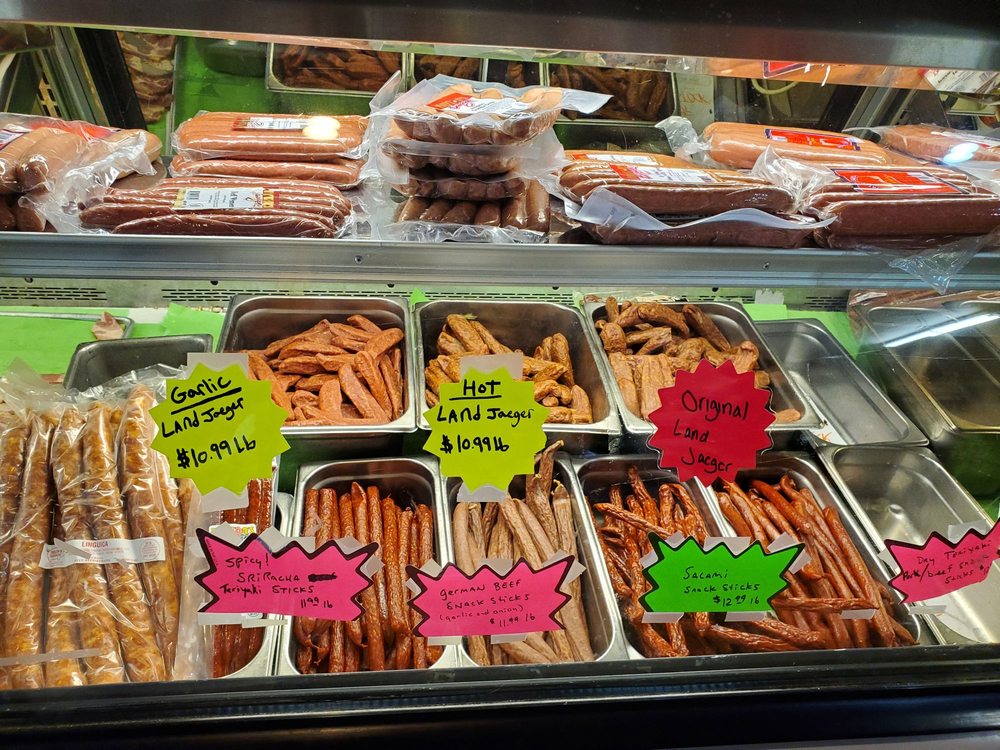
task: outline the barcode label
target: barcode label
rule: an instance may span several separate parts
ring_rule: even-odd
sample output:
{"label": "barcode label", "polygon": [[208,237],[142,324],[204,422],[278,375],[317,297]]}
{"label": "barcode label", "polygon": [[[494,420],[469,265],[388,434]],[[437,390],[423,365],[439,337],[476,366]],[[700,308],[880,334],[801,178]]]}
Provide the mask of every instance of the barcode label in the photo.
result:
{"label": "barcode label", "polygon": [[233,129],[242,130],[268,130],[301,131],[305,129],[309,122],[310,118],[306,117],[253,116],[240,118],[234,122]]}
{"label": "barcode label", "polygon": [[212,188],[208,189],[192,188],[180,188],[174,203],[175,210],[257,210],[274,207],[274,198],[273,191],[263,188]]}
{"label": "barcode label", "polygon": [[165,549],[163,537],[145,537],[134,539],[79,540],[58,541],[54,544],[45,544],[40,564],[44,569],[61,568],[77,564],[142,563],[165,560]]}

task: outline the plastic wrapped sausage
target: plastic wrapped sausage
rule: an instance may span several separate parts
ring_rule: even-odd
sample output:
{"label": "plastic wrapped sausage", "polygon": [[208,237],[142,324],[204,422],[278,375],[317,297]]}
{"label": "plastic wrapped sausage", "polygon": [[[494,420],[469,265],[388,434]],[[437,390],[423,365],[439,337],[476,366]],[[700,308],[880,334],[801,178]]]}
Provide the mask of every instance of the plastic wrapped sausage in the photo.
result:
{"label": "plastic wrapped sausage", "polygon": [[363,137],[367,126],[367,118],[357,116],[252,114],[229,112],[203,112],[181,124],[175,132],[174,139],[176,150],[187,157],[195,159],[230,158],[266,161],[319,162],[335,161],[347,156],[359,156]]}
{"label": "plastic wrapped sausage", "polygon": [[179,154],[170,163],[170,174],[175,177],[191,177],[195,176],[231,178],[248,178],[262,180],[303,180],[323,182],[339,188],[355,187],[360,179],[360,173],[363,162],[359,160],[345,159],[328,162],[303,162],[226,159],[192,159]]}
{"label": "plastic wrapped sausage", "polygon": [[422,141],[458,144],[486,144],[501,145],[524,142],[538,135],[552,126],[563,108],[590,113],[608,101],[607,95],[541,86],[516,89],[499,84],[490,84],[438,75],[432,79],[422,81],[376,114],[389,117],[407,137]]}
{"label": "plastic wrapped sausage", "polygon": [[461,176],[431,167],[410,171],[407,183],[392,185],[396,190],[406,196],[433,198],[444,198],[460,201],[494,201],[517,196],[523,194],[527,187],[528,180],[521,177],[505,175],[478,178]]}
{"label": "plastic wrapped sausage", "polygon": [[973,131],[958,130],[929,124],[902,125],[881,129],[882,143],[889,147],[914,157],[957,165],[961,165],[967,162],[1000,162],[1000,139],[980,134]]}

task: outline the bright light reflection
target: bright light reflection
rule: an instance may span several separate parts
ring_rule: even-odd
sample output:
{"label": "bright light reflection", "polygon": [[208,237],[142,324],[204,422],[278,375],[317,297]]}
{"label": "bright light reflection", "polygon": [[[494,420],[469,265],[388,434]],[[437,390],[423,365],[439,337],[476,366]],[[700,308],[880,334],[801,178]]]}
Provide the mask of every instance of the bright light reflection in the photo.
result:
{"label": "bright light reflection", "polygon": [[340,122],[332,117],[324,116],[309,117],[307,124],[303,130],[303,134],[309,139],[317,141],[328,141],[336,139],[338,137],[340,126]]}
{"label": "bright light reflection", "polygon": [[890,348],[897,347],[935,336],[943,335],[1000,319],[1000,314],[994,313],[984,313],[930,328],[901,338],[886,342],[885,347]]}

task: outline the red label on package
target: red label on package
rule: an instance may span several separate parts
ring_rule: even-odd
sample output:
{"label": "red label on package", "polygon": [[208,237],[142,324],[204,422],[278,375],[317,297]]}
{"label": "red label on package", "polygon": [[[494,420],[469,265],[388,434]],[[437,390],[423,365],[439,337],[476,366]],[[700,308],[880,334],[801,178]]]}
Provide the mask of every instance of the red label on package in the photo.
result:
{"label": "red label on package", "polygon": [[772,446],[765,429],[775,420],[775,415],[766,407],[771,396],[769,389],[755,388],[753,371],[738,374],[732,361],[727,361],[715,368],[708,360],[702,360],[694,372],[678,371],[673,386],[659,390],[660,407],[649,415],[655,429],[648,445],[660,452],[659,467],[675,468],[681,482],[697,476],[707,487],[717,478],[733,481],[737,472],[755,466],[758,451]]}
{"label": "red label on package", "polygon": [[922,601],[935,598],[984,581],[995,563],[1000,557],[1000,521],[985,535],[971,528],[955,543],[950,542],[937,532],[932,533],[924,544],[916,545],[887,539],[886,544],[888,550],[899,566],[901,573],[890,581],[891,585],[903,595],[906,602]]}
{"label": "red label on package", "polygon": [[346,555],[333,539],[312,552],[305,551],[299,543],[294,541],[273,553],[256,534],[251,534],[237,547],[201,529],[197,532],[210,569],[194,578],[213,598],[198,611],[206,613],[259,613],[311,617],[340,621],[352,621],[362,613],[356,597],[373,582],[360,569],[376,551],[377,544],[365,545]]}
{"label": "red label on package", "polygon": [[811,65],[811,63],[783,61],[763,61],[763,78],[767,79],[799,70],[803,70]]}
{"label": "red label on package", "polygon": [[692,184],[707,183],[717,181],[711,174],[703,170],[694,169],[640,166],[618,163],[612,163],[607,166],[622,178],[635,181],[652,181],[664,183]]}
{"label": "red label on package", "polygon": [[859,140],[850,136],[823,133],[788,129],[767,128],[764,135],[770,140],[809,146],[845,150],[860,150],[861,145]]}
{"label": "red label on package", "polygon": [[572,159],[578,161],[592,161],[611,162],[621,164],[636,164],[656,166],[657,162],[653,157],[643,154],[632,154],[621,152],[601,152],[599,153],[570,153],[566,155]]}
{"label": "red label on package", "polygon": [[508,573],[502,575],[488,567],[482,567],[470,576],[461,571],[454,563],[449,563],[434,577],[412,566],[407,567],[408,574],[421,591],[409,603],[423,618],[414,631],[424,637],[486,636],[509,635],[564,629],[553,616],[570,599],[560,589],[573,564],[573,557],[565,557],[536,571],[523,559],[519,560]]}
{"label": "red label on package", "polygon": [[851,169],[833,169],[832,171],[840,178],[851,183],[856,190],[867,193],[894,194],[965,194],[962,189],[924,171],[918,170],[873,170]]}

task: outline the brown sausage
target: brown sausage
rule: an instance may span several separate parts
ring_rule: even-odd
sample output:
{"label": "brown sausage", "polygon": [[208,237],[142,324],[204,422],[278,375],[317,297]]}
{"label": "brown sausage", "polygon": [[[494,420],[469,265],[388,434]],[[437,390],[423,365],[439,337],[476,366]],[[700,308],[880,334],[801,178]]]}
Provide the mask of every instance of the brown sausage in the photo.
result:
{"label": "brown sausage", "polygon": [[[48,454],[55,419],[48,414],[32,418],[31,430],[26,447],[21,500],[13,526],[14,540],[10,558],[5,611],[4,654],[9,657],[33,656],[42,653],[44,602],[42,597],[45,574],[40,565],[44,547],[50,536],[53,491],[49,471]],[[12,688],[40,688],[46,684],[41,664],[22,664],[9,667]]]}
{"label": "brown sausage", "polygon": [[348,188],[357,185],[360,178],[360,169],[364,162],[357,160],[345,160],[329,163],[257,161],[248,161],[232,159],[214,159],[198,160],[190,159],[182,155],[176,155],[170,163],[170,172],[172,176],[179,177],[202,176],[227,178],[240,177],[264,179],[285,178],[325,182],[337,187]]}
{"label": "brown sausage", "polygon": [[[124,681],[125,675],[114,618],[109,607],[110,596],[103,566],[83,563],[65,568],[71,574],[67,586],[66,597],[78,611],[75,616],[79,626],[79,639],[82,649],[96,649],[97,655],[83,658],[87,684],[119,683]],[[66,540],[92,540],[87,509],[84,499],[84,466],[80,439],[84,421],[83,415],[76,409],[70,408],[65,411],[53,437],[51,449],[52,474],[58,500],[60,519],[59,538]]]}
{"label": "brown sausage", "polygon": [[23,158],[17,167],[17,175],[20,191],[27,192],[46,184],[50,178],[61,174],[73,167],[82,154],[86,146],[86,141],[77,134],[52,128],[38,128],[36,132],[45,131],[45,137]]}
{"label": "brown sausage", "polygon": [[251,212],[226,212],[225,215],[194,212],[134,219],[117,225],[111,232],[118,234],[208,235],[229,236],[321,237],[328,238],[336,236],[341,226],[333,224],[329,219],[316,215],[306,215],[294,212],[282,212],[276,209]]}
{"label": "brown sausage", "polygon": [[[381,671],[385,669],[385,650],[378,599],[373,586],[369,586],[361,594],[362,607],[364,611],[365,631],[365,651],[369,671]],[[351,500],[354,513],[355,529],[359,543],[363,546],[369,543],[367,512],[367,501],[364,492],[358,483],[352,483],[351,492]]]}
{"label": "brown sausage", "polygon": [[[345,671],[357,671],[357,655],[354,648],[363,646],[363,634],[361,622],[364,616],[363,612],[359,617],[345,625],[351,648],[345,649]],[[340,527],[343,537],[353,537],[357,539],[355,531],[353,506],[352,499],[349,493],[345,493],[340,497],[339,504]],[[353,664],[353,669],[349,668]]]}
{"label": "brown sausage", "polygon": [[[29,433],[29,425],[19,416],[13,412],[2,412],[0,416],[0,635],[2,631],[6,604],[6,593],[10,570],[9,563],[15,537],[14,526],[18,508],[25,448]],[[6,668],[0,668],[0,688],[9,688],[9,676]]]}

